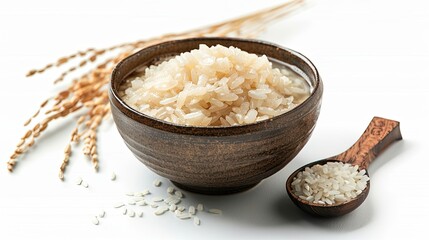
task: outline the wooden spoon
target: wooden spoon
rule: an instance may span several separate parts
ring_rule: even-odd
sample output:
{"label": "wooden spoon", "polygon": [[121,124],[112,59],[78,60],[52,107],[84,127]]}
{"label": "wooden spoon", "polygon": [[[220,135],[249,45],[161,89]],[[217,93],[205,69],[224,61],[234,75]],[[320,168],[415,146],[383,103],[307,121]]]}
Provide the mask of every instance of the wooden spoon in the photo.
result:
{"label": "wooden spoon", "polygon": [[352,211],[361,205],[368,195],[370,187],[370,183],[368,180],[367,187],[358,196],[347,202],[339,203],[330,205],[324,204],[319,204],[307,201],[300,198],[293,193],[291,184],[297,174],[306,168],[318,164],[322,165],[328,162],[333,162],[338,161],[354,165],[358,165],[360,169],[365,169],[369,177],[367,169],[371,161],[375,159],[381,152],[397,140],[401,140],[402,138],[399,126],[399,122],[378,117],[374,117],[365,131],[355,144],[343,153],[326,159],[310,163],[300,168],[291,174],[286,183],[286,189],[289,196],[296,205],[304,211],[313,215],[327,217],[334,217],[344,215]]}

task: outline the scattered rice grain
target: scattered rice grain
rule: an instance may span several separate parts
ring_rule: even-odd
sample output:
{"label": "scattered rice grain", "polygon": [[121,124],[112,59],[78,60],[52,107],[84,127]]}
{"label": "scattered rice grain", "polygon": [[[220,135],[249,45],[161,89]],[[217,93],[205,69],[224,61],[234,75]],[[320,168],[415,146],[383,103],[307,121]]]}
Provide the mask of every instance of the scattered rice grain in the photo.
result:
{"label": "scattered rice grain", "polygon": [[148,190],[143,190],[145,191],[140,192],[141,196],[145,196],[150,194],[152,193]]}
{"label": "scattered rice grain", "polygon": [[102,218],[105,216],[105,211],[103,210],[101,211],[100,212],[98,215],[101,219]]}
{"label": "scattered rice grain", "polygon": [[81,185],[83,180],[81,179],[83,178],[79,177],[77,178],[75,183],[77,184],[75,185]]}
{"label": "scattered rice grain", "polygon": [[154,202],[162,202],[164,199],[161,197],[153,197],[151,200]]}
{"label": "scattered rice grain", "polygon": [[176,190],[174,194],[176,196],[179,198],[183,198],[183,193],[181,191],[177,190]]}
{"label": "scattered rice grain", "polygon": [[194,224],[198,226],[199,224],[200,226],[200,219],[196,216],[194,216],[193,220]]}
{"label": "scattered rice grain", "polygon": [[92,223],[95,225],[99,225],[99,221],[97,217],[93,217],[92,219]]}
{"label": "scattered rice grain", "polygon": [[204,211],[204,207],[203,204],[199,203],[197,206],[197,210],[201,212]]}
{"label": "scattered rice grain", "polygon": [[190,206],[188,212],[193,215],[195,215],[196,211],[195,207],[194,206]]}
{"label": "scattered rice grain", "polygon": [[178,206],[177,210],[181,212],[185,211],[186,209],[186,207],[182,206]]}
{"label": "scattered rice grain", "polygon": [[128,212],[127,216],[128,215],[130,217],[135,217],[135,212],[133,210],[129,209]]}
{"label": "scattered rice grain", "polygon": [[168,207],[164,206],[160,207],[153,213],[156,215],[161,215],[168,211],[169,209]]}
{"label": "scattered rice grain", "polygon": [[173,204],[172,203],[169,207],[169,209],[172,213],[173,212],[177,209],[177,205]]}
{"label": "scattered rice grain", "polygon": [[183,220],[190,219],[192,216],[188,213],[184,213],[179,211],[177,212],[176,210],[176,217],[178,217],[178,218]]}
{"label": "scattered rice grain", "polygon": [[154,186],[156,187],[160,187],[162,183],[159,179],[156,179],[153,183]]}
{"label": "scattered rice grain", "polygon": [[170,187],[167,188],[167,193],[172,194],[174,193],[175,189],[174,188],[170,186]]}
{"label": "scattered rice grain", "polygon": [[114,208],[120,208],[126,205],[123,203],[116,203],[114,206]]}
{"label": "scattered rice grain", "polygon": [[177,198],[173,198],[171,202],[170,200],[170,204],[174,204],[178,205],[181,201],[181,199]]}
{"label": "scattered rice grain", "polygon": [[222,211],[219,209],[209,209],[208,212],[214,214],[222,214]]}
{"label": "scattered rice grain", "polygon": [[141,201],[144,200],[144,197],[134,197],[133,199],[136,203]]}
{"label": "scattered rice grain", "polygon": [[111,172],[110,180],[112,181],[116,180],[116,174],[113,172]]}

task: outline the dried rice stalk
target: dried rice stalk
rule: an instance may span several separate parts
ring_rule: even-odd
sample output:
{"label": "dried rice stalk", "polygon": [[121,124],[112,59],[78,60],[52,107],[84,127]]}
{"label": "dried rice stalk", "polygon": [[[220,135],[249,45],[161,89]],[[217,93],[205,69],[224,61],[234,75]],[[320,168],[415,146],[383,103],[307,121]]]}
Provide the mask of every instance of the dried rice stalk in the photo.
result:
{"label": "dried rice stalk", "polygon": [[33,69],[27,73],[27,77],[42,73],[54,67],[62,67],[72,60],[80,59],[79,63],[68,68],[56,79],[55,83],[65,80],[68,75],[88,64],[93,64],[107,53],[114,51],[118,52],[114,57],[106,59],[100,64],[96,65],[87,73],[73,80],[66,89],[54,96],[43,101],[36,113],[25,122],[24,126],[28,127],[33,119],[37,118],[41,111],[47,109],[44,113],[43,119],[28,130],[19,141],[15,150],[7,163],[8,170],[12,172],[18,160],[27,150],[33,146],[34,142],[46,129],[51,122],[67,117],[72,113],[79,113],[79,117],[76,128],[72,131],[70,141],[65,148],[63,161],[60,166],[59,177],[62,181],[72,152],[72,143],[78,143],[83,139],[84,144],[83,151],[91,161],[95,170],[99,167],[97,151],[97,130],[100,125],[110,114],[110,107],[108,98],[107,87],[112,70],[117,63],[126,57],[148,46],[166,41],[193,37],[216,36],[224,36],[248,38],[254,37],[266,28],[270,23],[283,17],[301,6],[304,0],[292,0],[278,6],[214,25],[176,34],[168,34],[158,37],[121,44],[102,49],[90,48],[61,58],[39,69]]}

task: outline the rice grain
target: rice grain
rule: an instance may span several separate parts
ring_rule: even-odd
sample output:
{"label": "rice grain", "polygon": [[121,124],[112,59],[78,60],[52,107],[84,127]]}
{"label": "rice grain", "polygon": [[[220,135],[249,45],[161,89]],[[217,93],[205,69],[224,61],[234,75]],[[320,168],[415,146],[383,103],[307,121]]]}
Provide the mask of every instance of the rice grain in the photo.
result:
{"label": "rice grain", "polygon": [[174,193],[175,189],[174,188],[170,186],[170,187],[167,188],[167,193],[172,194]]}
{"label": "rice grain", "polygon": [[204,207],[203,204],[199,203],[197,206],[197,210],[201,212],[204,211]]}
{"label": "rice grain", "polygon": [[158,179],[156,179],[153,183],[155,187],[157,187],[161,186],[162,182]]}
{"label": "rice grain", "polygon": [[114,206],[114,208],[120,208],[126,205],[123,203],[116,203]]}
{"label": "rice grain", "polygon": [[159,207],[154,213],[156,215],[161,215],[168,211],[169,209],[168,207],[162,206],[163,207]]}
{"label": "rice grain", "polygon": [[128,212],[128,216],[133,218],[134,216],[135,218],[135,212],[133,210],[129,209]]}
{"label": "rice grain", "polygon": [[214,214],[222,214],[222,211],[219,209],[209,209],[208,212]]}
{"label": "rice grain", "polygon": [[164,199],[161,197],[153,197],[151,200],[154,202],[162,202]]}
{"label": "rice grain", "polygon": [[112,181],[116,180],[116,174],[113,172],[111,172],[110,179]]}
{"label": "rice grain", "polygon": [[81,177],[78,177],[76,180],[75,184],[77,185],[81,185],[83,180],[82,179]]}
{"label": "rice grain", "polygon": [[99,225],[99,221],[97,217],[93,217],[92,222],[94,225]]}
{"label": "rice grain", "polygon": [[190,206],[188,212],[190,213],[188,214],[195,215],[196,211],[195,207],[194,206]]}
{"label": "rice grain", "polygon": [[100,218],[104,218],[105,214],[105,211],[103,210],[101,211],[100,212],[98,215]]}
{"label": "rice grain", "polygon": [[196,216],[194,216],[193,221],[195,225],[199,226],[200,224],[200,219]]}

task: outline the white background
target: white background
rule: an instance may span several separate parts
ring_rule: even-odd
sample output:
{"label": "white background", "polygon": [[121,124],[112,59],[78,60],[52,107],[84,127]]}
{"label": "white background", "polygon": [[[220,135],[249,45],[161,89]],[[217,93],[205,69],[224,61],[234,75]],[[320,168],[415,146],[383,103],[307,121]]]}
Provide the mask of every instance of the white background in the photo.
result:
{"label": "white background", "polygon": [[[94,173],[90,164],[76,149],[66,174],[66,182],[60,182],[57,177],[63,149],[73,127],[72,120],[54,125],[17,167],[13,175],[7,172],[5,163],[18,140],[24,132],[23,123],[46,97],[66,85],[52,86],[52,82],[59,73],[56,69],[47,74],[28,79],[23,76],[30,69],[43,66],[62,56],[91,47],[105,47],[171,32],[178,32],[220,21],[281,3],[275,0],[255,1],[192,1],[188,0],[176,1],[56,1],[41,0],[37,1],[0,1],[0,94],[1,118],[0,131],[0,239],[144,239],[148,237],[170,239],[238,239],[284,239],[298,237],[302,239],[352,239],[425,238],[427,230],[429,187],[427,172],[429,166],[427,133],[429,85],[428,69],[429,61],[429,1],[355,0],[324,0],[311,2],[301,11],[271,26],[260,38],[297,50],[310,58],[319,69],[325,85],[321,114],[312,138],[296,158],[281,171],[266,180],[250,191],[228,196],[206,196],[188,193],[186,201],[191,204],[201,202],[224,211],[222,216],[199,214],[203,224],[197,228],[191,221],[180,221],[170,214],[159,217],[154,216],[151,208],[144,208],[144,218],[128,218],[112,207],[115,202],[126,200],[125,192],[152,188],[152,182],[156,177],[163,180],[162,188],[156,190],[163,193],[170,182],[157,176],[134,158],[124,144],[112,122],[104,124],[100,131],[100,173]],[[371,192],[365,203],[353,213],[336,219],[317,219],[304,214],[292,204],[285,192],[284,183],[293,170],[309,162],[337,154],[351,146],[364,130],[374,115],[400,121],[404,140],[393,145],[370,166]],[[90,220],[101,210],[106,210],[106,216],[97,227]],[[90,184],[88,189],[75,185],[73,181],[80,176]],[[117,181],[109,181],[111,170],[118,175]]]}

